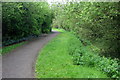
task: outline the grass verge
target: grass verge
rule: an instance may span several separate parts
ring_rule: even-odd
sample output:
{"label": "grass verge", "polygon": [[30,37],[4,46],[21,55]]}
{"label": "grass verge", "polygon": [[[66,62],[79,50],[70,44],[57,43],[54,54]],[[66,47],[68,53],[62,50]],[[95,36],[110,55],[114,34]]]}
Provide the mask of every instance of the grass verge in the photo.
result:
{"label": "grass verge", "polygon": [[35,70],[37,79],[38,78],[107,78],[106,74],[105,74],[102,72],[98,70],[94,67],[91,67],[79,65],[80,66],[76,65],[73,65],[72,57],[73,58],[71,55],[69,55],[68,47],[70,42],[69,42],[71,38],[71,33],[67,32],[64,32],[60,34],[52,40],[43,48],[38,57],[36,64],[36,68]]}
{"label": "grass verge", "polygon": [[26,43],[27,42],[22,42],[20,43],[19,43],[8,46],[1,48],[0,51],[1,54],[0,55],[4,55],[4,54],[8,53],[18,47]]}
{"label": "grass verge", "polygon": [[71,35],[70,39],[71,38],[70,40],[69,38],[69,43],[68,50],[70,55],[74,57],[72,58],[73,60],[74,65],[82,65],[92,67],[97,67],[95,68],[105,73],[105,75],[106,73],[108,77],[113,78],[119,78],[120,76],[120,68],[119,63],[120,65],[119,59],[115,58],[116,59],[113,59],[109,57],[100,56],[96,50],[96,47],[93,45],[88,41],[87,42],[86,40],[87,44],[80,40],[74,35]]}
{"label": "grass verge", "polygon": [[60,28],[52,28],[52,31],[64,32],[65,32],[65,30]]}

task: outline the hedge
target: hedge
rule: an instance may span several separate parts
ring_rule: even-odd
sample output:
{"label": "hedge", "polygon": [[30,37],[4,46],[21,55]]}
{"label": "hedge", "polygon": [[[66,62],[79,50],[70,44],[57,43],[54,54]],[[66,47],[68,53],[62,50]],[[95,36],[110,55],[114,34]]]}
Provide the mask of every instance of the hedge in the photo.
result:
{"label": "hedge", "polygon": [[2,40],[3,46],[18,42],[24,40],[28,39],[28,37],[38,36],[42,33],[47,33],[51,31],[51,26],[53,15],[48,3],[46,2],[6,2],[2,3]]}

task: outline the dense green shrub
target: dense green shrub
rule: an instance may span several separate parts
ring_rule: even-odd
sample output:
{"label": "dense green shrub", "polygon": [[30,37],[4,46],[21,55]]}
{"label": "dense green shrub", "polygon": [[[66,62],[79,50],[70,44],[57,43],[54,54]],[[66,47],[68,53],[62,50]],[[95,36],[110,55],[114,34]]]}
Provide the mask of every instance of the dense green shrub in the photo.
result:
{"label": "dense green shrub", "polygon": [[7,45],[12,43],[21,41],[22,40],[26,40],[27,37],[37,36],[41,34],[41,33],[45,33],[46,31],[46,33],[51,31],[52,15],[52,13],[48,3],[46,2],[4,2],[6,3],[2,3],[2,33],[3,39],[2,37],[3,43],[3,45]]}
{"label": "dense green shrub", "polygon": [[[58,9],[56,15],[54,22],[54,26],[56,26],[64,28],[66,30],[74,32],[82,41],[88,40],[95,46],[99,48],[99,52],[102,54],[108,55],[112,55],[116,57],[120,57],[120,51],[119,47],[120,41],[119,43],[120,33],[120,22],[119,24],[120,18],[120,2],[78,2],[80,3],[75,2],[71,2],[67,4],[60,4],[60,6],[56,8]],[[53,7],[55,10],[57,9]]]}
{"label": "dense green shrub", "polygon": [[[120,62],[117,58],[113,59],[100,56],[98,53],[103,53],[108,55],[110,54],[114,56],[119,58],[120,56],[119,45],[119,41],[120,33],[119,35],[120,27],[119,29],[120,22],[119,24],[120,18],[119,20],[120,12],[119,5],[120,3],[114,2],[104,2],[106,3],[100,2],[91,3],[93,2],[87,2],[73,3],[71,2],[67,4],[59,4],[59,7],[57,7],[53,6],[53,7],[55,11],[55,18],[53,26],[64,28],[65,30],[73,32],[76,36],[76,37],[71,38],[70,41],[71,42],[68,48],[69,54],[73,56],[73,64],[78,65],[86,65],[92,67],[94,67],[93,66],[102,71],[108,74],[109,77],[114,78],[119,78],[120,74]],[[57,9],[57,13],[56,11]],[[79,38],[76,38],[77,37]]]}
{"label": "dense green shrub", "polygon": [[76,65],[85,65],[91,67],[95,67],[99,70],[103,71],[104,73],[108,74],[108,77],[113,78],[119,78],[120,74],[120,68],[119,64],[120,64],[118,59],[115,59],[107,58],[103,56],[104,57],[97,55],[99,54],[92,52],[94,51],[90,51],[90,47],[86,46],[83,45],[81,41],[77,39],[77,37],[73,35],[73,37],[72,35],[70,40],[69,38],[69,42],[70,42],[72,43],[69,43],[69,47],[68,48],[69,54],[73,56],[73,64]]}
{"label": "dense green shrub", "polygon": [[[108,74],[109,77],[114,78],[118,78],[120,75],[120,65],[119,67],[120,62],[118,58],[119,58],[120,56],[120,48],[119,50],[120,44],[119,40],[120,34],[119,35],[120,27],[119,29],[120,23],[119,24],[120,19],[120,7],[120,2],[79,2],[81,3],[73,2],[75,3],[72,2],[65,4],[60,4],[56,6],[52,6],[55,11],[55,18],[53,26],[55,26],[63,28],[66,30],[71,32],[77,36],[72,38],[71,37],[70,42],[71,42],[68,48],[69,54],[73,56],[73,64],[78,65],[86,65],[92,67],[94,67],[93,66],[102,71]],[[99,55],[98,53],[107,55],[111,55],[117,57],[117,58],[111,59],[110,57],[108,58]]]}

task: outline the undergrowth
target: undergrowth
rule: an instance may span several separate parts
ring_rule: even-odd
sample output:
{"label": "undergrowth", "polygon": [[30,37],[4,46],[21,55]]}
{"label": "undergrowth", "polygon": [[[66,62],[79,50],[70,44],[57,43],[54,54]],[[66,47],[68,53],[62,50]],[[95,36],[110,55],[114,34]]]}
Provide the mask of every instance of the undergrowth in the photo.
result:
{"label": "undergrowth", "polygon": [[94,52],[93,50],[92,52],[90,45],[94,46],[88,42],[90,44],[88,45],[84,45],[78,38],[77,39],[75,35],[73,35],[72,35],[70,40],[69,38],[69,43],[70,43],[68,47],[69,54],[73,56],[73,64],[76,65],[84,65],[92,67],[96,67],[95,68],[102,71],[108,75],[108,77],[115,78],[119,78],[120,74],[120,70],[119,59],[115,58],[116,59],[107,58],[103,56],[99,56],[99,54]]}
{"label": "undergrowth", "polygon": [[[37,59],[35,73],[36,73],[36,77],[39,78],[107,78],[106,73],[105,75],[102,71],[98,70],[94,67],[92,67],[84,65],[78,66],[79,65],[74,65],[72,60],[72,56],[70,55],[69,54],[68,50],[68,46],[71,47],[73,46],[69,46],[69,44],[73,42],[69,42],[70,38],[71,40],[72,34],[68,32],[64,32],[60,34],[47,44],[42,50],[39,55]],[[74,40],[74,39],[73,37],[72,41],[76,41],[78,40]],[[74,44],[72,45],[76,45],[78,44],[77,42]]]}

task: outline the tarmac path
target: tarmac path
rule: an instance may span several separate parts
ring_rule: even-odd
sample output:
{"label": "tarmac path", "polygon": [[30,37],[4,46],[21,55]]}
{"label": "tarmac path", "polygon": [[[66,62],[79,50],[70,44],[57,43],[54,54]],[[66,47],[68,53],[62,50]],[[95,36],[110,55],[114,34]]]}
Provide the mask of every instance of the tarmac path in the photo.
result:
{"label": "tarmac path", "polygon": [[49,34],[43,35],[41,37],[34,39],[31,40],[27,43],[19,47],[18,47],[14,50],[7,54],[2,56],[2,78],[34,78],[35,76],[35,67],[36,59],[40,50],[41,50],[46,43],[59,34],[59,32],[55,31],[53,31],[53,32]]}

